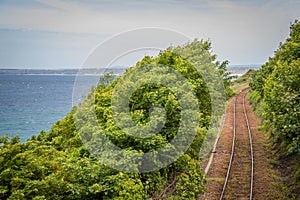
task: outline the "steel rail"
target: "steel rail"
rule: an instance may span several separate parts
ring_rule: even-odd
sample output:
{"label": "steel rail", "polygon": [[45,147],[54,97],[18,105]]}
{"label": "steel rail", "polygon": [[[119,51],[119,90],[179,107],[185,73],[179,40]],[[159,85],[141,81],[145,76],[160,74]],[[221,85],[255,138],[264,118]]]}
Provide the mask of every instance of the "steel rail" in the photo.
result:
{"label": "steel rail", "polygon": [[220,200],[222,200],[225,193],[225,192],[227,185],[230,173],[232,163],[233,159],[234,152],[235,146],[236,129],[236,101],[237,97],[235,97],[234,100],[234,128],[233,128],[234,130],[232,142],[231,154],[228,166],[228,168],[226,176],[223,187],[222,192],[220,198]]}
{"label": "steel rail", "polygon": [[248,130],[249,140],[250,145],[251,161],[251,172],[250,189],[250,200],[252,200],[253,192],[253,187],[254,171],[254,164],[253,147],[251,131],[248,118],[247,116],[247,112],[245,106],[245,96],[247,92],[247,90],[243,95],[243,106],[245,118]]}
{"label": "steel rail", "polygon": [[[252,200],[253,196],[253,190],[254,170],[254,164],[253,147],[251,131],[248,118],[246,109],[245,104],[245,96],[247,92],[248,91],[244,92],[244,91],[248,89],[249,88],[246,88],[242,90],[243,94],[242,98],[243,106],[243,111],[245,118],[246,123],[247,125],[249,140],[250,147],[251,161],[251,168],[250,187],[250,200]],[[231,153],[227,171],[226,177],[224,182],[222,191],[220,196],[220,200],[222,200],[224,197],[230,174],[232,164],[234,153],[235,148],[236,132],[236,107],[237,97],[235,97],[234,100],[234,120],[233,125],[234,123],[233,132],[232,145],[231,149]]]}

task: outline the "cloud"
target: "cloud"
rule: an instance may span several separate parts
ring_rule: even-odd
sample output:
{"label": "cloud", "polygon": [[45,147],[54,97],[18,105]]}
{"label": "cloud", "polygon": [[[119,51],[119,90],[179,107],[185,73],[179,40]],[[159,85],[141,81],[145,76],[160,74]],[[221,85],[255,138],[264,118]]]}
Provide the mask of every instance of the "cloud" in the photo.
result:
{"label": "cloud", "polygon": [[[84,1],[74,0],[39,0],[35,1],[7,0],[0,2],[0,29],[27,30],[34,32],[40,31],[38,39],[24,37],[22,41],[35,46],[39,42],[39,48],[43,45],[48,46],[55,40],[61,41],[64,51],[76,51],[76,55],[80,53],[81,48],[72,48],[72,43],[67,38],[69,37],[79,41],[82,46],[84,41],[89,44],[96,43],[91,35],[97,35],[103,39],[127,30],[144,27],[158,27],[176,30],[192,37],[202,38],[206,39],[210,38],[213,43],[214,52],[218,54],[220,59],[228,59],[233,64],[262,63],[268,58],[288,34],[290,23],[299,17],[300,1],[258,0],[249,1],[243,0],[179,0],[153,1],[131,0],[127,1],[119,0]],[[57,37],[53,35],[49,36],[49,32],[65,35],[63,37]],[[60,57],[57,63],[67,64],[61,61],[64,57]],[[6,39],[2,38],[1,42],[7,44]],[[12,39],[8,34],[4,35],[8,39]],[[61,45],[55,44],[58,51]],[[5,46],[0,46],[0,50],[5,49]],[[69,34],[80,34],[75,37]],[[22,37],[21,32],[17,37]],[[47,54],[46,48],[43,54]],[[86,49],[81,52],[85,54]]]}
{"label": "cloud", "polygon": [[[194,0],[189,0],[185,1],[181,0],[153,1],[148,2],[135,0],[127,1],[116,0],[110,1],[74,1],[66,0],[62,1],[56,0],[38,0],[40,7],[34,6],[28,6],[26,7],[15,4],[8,6],[0,7],[0,27],[5,28],[30,28],[38,30],[65,32],[73,32],[98,33],[110,35],[121,31],[144,26],[155,26],[171,28],[181,26],[186,29],[185,25],[191,25],[191,22],[198,20],[201,22],[204,18],[207,23],[201,26],[207,26],[211,21],[215,22],[216,20],[227,23],[229,19],[238,23],[242,22],[241,18],[247,18],[248,15],[252,16],[262,9],[266,16],[270,12],[282,15],[279,9],[283,7],[283,3],[277,4],[270,1],[246,1],[202,0],[198,1]],[[290,9],[285,12],[295,17],[295,8],[292,13]],[[296,7],[294,5],[289,5],[291,8]],[[236,17],[235,19],[230,16]]]}
{"label": "cloud", "polygon": [[66,1],[52,0],[35,0],[38,2],[45,5],[49,6],[49,7],[58,9],[65,12],[82,12],[83,9],[87,10],[87,5],[89,4],[76,4],[73,2]]}

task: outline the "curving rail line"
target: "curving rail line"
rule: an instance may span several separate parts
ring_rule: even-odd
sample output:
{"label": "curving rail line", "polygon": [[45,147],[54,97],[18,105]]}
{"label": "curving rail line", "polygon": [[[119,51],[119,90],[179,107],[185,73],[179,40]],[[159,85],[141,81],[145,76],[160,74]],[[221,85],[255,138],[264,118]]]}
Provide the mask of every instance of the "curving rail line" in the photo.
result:
{"label": "curving rail line", "polygon": [[[253,187],[254,167],[254,160],[252,143],[252,139],[250,127],[245,106],[245,96],[249,88],[250,87],[243,89],[239,95],[242,95],[243,112],[244,112],[245,119],[247,126],[249,139],[251,159],[251,166],[250,185],[250,192],[249,190],[250,196],[250,200],[252,200],[253,194]],[[232,165],[235,148],[236,134],[236,107],[237,97],[234,97],[234,125],[233,132],[232,145],[230,158],[228,166],[228,168],[222,191],[220,196],[220,200],[221,200],[225,197],[224,196],[228,182],[230,175],[231,167]]]}

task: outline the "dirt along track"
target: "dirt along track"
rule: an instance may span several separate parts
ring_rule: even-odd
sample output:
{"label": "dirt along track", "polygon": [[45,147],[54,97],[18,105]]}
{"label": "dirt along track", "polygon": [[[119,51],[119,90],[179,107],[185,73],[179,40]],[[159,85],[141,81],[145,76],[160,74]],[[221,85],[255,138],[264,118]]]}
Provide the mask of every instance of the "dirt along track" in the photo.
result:
{"label": "dirt along track", "polygon": [[[268,161],[269,154],[264,145],[266,141],[262,133],[256,129],[260,124],[259,120],[254,114],[246,97],[243,104],[243,99],[249,88],[246,88],[234,98],[230,99],[226,112],[225,120],[216,149],[213,161],[206,176],[207,180],[206,186],[209,190],[203,195],[199,196],[199,199],[251,199],[268,199],[268,194],[270,190],[272,181],[272,176],[268,170],[270,167]],[[250,137],[252,140],[252,144],[253,154],[251,155]],[[249,124],[249,130],[247,125],[246,116]],[[252,157],[254,162],[252,163]]]}
{"label": "dirt along track", "polygon": [[252,148],[252,138],[251,133],[248,128],[248,120],[247,113],[244,109],[244,97],[247,90],[243,90],[234,100],[234,126],[233,128],[234,132],[232,146],[231,158],[229,163],[226,177],[224,181],[223,187],[220,199],[252,199],[252,184],[253,176],[252,169],[253,171]]}

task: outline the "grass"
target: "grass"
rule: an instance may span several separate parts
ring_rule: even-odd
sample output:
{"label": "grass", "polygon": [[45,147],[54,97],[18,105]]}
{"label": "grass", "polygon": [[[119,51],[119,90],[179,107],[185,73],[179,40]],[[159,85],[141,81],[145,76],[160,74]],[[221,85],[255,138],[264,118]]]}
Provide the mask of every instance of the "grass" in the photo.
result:
{"label": "grass", "polygon": [[223,177],[221,178],[217,177],[214,177],[210,178],[206,178],[206,181],[209,182],[215,181],[218,182],[224,182],[225,180],[225,178]]}
{"label": "grass", "polygon": [[234,84],[231,88],[233,89],[233,91],[237,92],[243,88],[248,87],[249,86],[248,82],[241,82],[243,83],[238,83]]}
{"label": "grass", "polygon": [[231,88],[234,89],[232,90],[238,93],[241,89],[249,86],[249,83],[252,78],[252,75],[253,77],[256,71],[251,69],[250,70],[240,77],[234,81],[233,80]]}
{"label": "grass", "polygon": [[268,159],[269,166],[268,168],[269,174],[272,174],[272,179],[273,179],[271,187],[269,193],[265,195],[269,199],[273,199],[284,200],[288,199],[290,200],[294,200],[298,199],[296,192],[299,188],[299,183],[296,182],[294,178],[289,175],[294,173],[290,171],[293,170],[293,166],[297,165],[299,159],[293,160],[288,159],[283,157],[283,152],[279,149],[280,145],[274,145],[274,141],[271,141],[269,134],[269,132],[264,132],[264,136],[266,143],[263,145],[268,149],[271,156]]}

